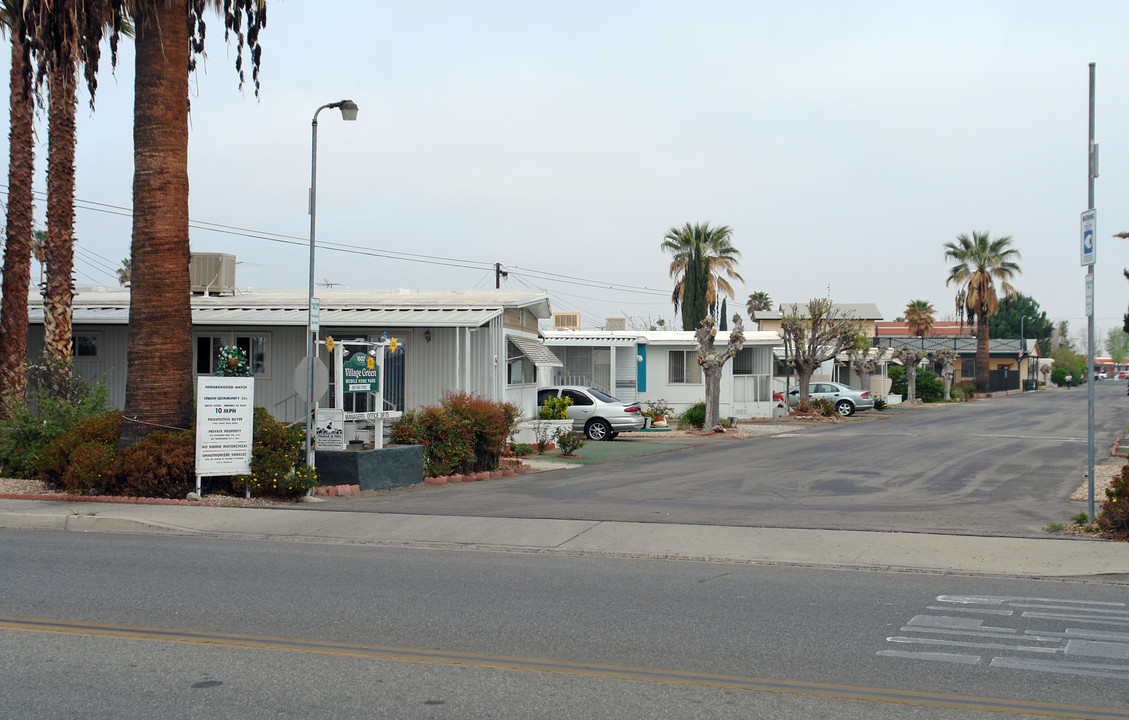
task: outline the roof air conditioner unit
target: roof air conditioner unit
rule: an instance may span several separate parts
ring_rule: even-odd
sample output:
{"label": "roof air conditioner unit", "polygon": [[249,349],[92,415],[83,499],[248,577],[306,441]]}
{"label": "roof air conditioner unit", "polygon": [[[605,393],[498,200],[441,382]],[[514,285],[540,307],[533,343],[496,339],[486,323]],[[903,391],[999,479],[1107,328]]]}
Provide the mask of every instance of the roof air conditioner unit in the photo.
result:
{"label": "roof air conditioner unit", "polygon": [[569,313],[553,313],[553,325],[555,330],[580,330],[580,314],[577,312],[571,312]]}
{"label": "roof air conditioner unit", "polygon": [[191,290],[193,294],[219,295],[227,293],[234,294],[236,289],[235,284],[235,274],[236,256],[231,254],[217,253],[191,253],[189,266]]}
{"label": "roof air conditioner unit", "polygon": [[606,330],[611,331],[626,331],[626,318],[606,318]]}

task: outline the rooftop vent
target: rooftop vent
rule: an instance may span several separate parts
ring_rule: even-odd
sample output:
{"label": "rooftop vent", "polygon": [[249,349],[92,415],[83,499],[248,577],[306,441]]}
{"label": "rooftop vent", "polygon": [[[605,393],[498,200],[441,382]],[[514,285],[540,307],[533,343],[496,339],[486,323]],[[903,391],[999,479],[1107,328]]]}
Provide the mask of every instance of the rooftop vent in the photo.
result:
{"label": "rooftop vent", "polygon": [[606,330],[611,331],[622,331],[626,330],[626,318],[606,318]]}
{"label": "rooftop vent", "polygon": [[231,254],[217,253],[191,253],[189,266],[191,290],[192,294],[218,295],[235,293],[235,274],[236,256]]}
{"label": "rooftop vent", "polygon": [[553,322],[554,330],[580,330],[580,314],[577,312],[555,312],[553,315]]}

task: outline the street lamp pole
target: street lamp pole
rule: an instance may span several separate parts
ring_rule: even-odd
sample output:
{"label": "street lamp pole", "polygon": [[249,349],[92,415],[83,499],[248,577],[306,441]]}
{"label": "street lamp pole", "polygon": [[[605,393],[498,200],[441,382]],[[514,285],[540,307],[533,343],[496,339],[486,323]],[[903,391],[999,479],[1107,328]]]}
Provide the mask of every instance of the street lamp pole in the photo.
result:
{"label": "street lamp pole", "polygon": [[359,107],[349,99],[320,106],[314,113],[312,121],[311,166],[311,176],[308,211],[310,216],[309,249],[309,274],[306,359],[306,408],[305,413],[306,435],[306,459],[308,467],[315,468],[315,457],[313,443],[314,413],[314,349],[318,332],[314,325],[315,248],[316,220],[317,141],[318,115],[322,110],[329,108],[340,108],[343,120],[355,122]]}

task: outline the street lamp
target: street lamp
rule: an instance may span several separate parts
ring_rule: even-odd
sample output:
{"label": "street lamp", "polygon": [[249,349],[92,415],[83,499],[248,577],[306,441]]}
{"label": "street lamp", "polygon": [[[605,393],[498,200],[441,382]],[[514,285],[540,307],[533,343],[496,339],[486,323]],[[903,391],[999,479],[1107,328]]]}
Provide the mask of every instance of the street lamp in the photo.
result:
{"label": "street lamp", "polygon": [[318,115],[322,110],[329,108],[339,108],[345,121],[356,121],[359,106],[349,99],[320,106],[313,115],[312,127],[311,180],[309,195],[310,234],[309,281],[307,327],[306,359],[307,381],[306,410],[306,455],[307,465],[312,468],[315,466],[313,443],[314,368],[314,350],[317,332],[314,327],[315,246],[316,218],[317,141]]}

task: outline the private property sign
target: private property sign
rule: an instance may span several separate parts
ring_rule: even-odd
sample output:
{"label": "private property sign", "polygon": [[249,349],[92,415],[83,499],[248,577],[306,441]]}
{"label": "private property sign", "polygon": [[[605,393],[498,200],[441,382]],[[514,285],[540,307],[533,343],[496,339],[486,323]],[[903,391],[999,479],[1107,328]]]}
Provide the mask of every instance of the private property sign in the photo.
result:
{"label": "private property sign", "polygon": [[197,380],[196,476],[217,476],[249,473],[253,441],[253,415],[254,379],[250,377],[226,377],[202,376]]}

